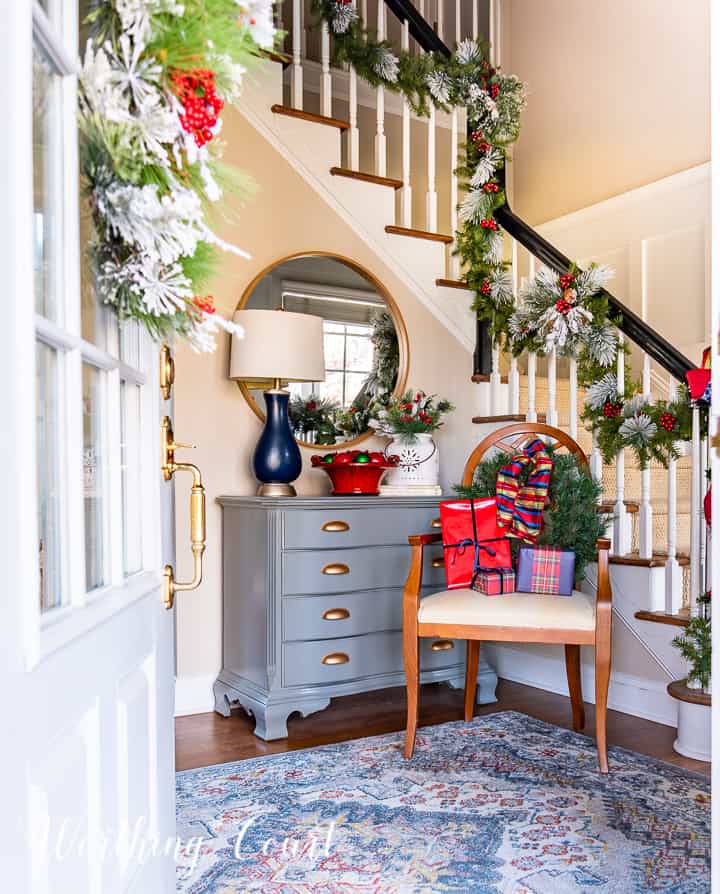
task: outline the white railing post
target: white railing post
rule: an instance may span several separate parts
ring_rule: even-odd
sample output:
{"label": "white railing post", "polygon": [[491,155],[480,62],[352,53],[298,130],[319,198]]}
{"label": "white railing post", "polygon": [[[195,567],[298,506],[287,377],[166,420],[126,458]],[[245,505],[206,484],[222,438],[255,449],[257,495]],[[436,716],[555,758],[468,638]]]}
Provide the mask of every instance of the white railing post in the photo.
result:
{"label": "white railing post", "polygon": [[490,394],[490,415],[494,416],[500,414],[500,393],[501,379],[499,365],[500,354],[497,345],[493,344],[491,354]]}
{"label": "white railing post", "polygon": [[[508,380],[508,409],[510,414],[519,414],[520,398],[520,381],[517,358],[513,353],[510,360],[510,366]],[[512,241],[512,285],[514,300],[514,305],[517,306],[518,300],[518,279],[519,275],[518,264],[518,242],[513,238]]]}
{"label": "white railing post", "polygon": [[[593,433],[590,457],[590,469],[591,475],[595,481],[602,485],[603,481],[603,462],[602,455],[598,447],[595,435]],[[602,493],[600,498],[602,502]]]}
{"label": "white railing post", "polygon": [[431,103],[428,117],[427,168],[426,220],[428,232],[437,232],[438,210],[438,198],[436,188],[436,115],[434,107]]}
{"label": "white railing post", "polygon": [[461,4],[462,0],[455,0],[455,40],[458,45],[462,38],[462,11]]}
{"label": "white railing post", "polygon": [[527,371],[528,393],[528,407],[526,416],[527,422],[537,422],[536,399],[536,379],[537,357],[536,352],[529,352],[527,356]]}
{"label": "white railing post", "polygon": [[444,12],[445,0],[437,0],[436,32],[439,38],[442,40],[444,39]]}
{"label": "white railing post", "polygon": [[569,358],[569,387],[568,394],[569,410],[568,425],[571,438],[577,441],[578,425],[578,409],[577,405],[578,399],[578,390],[577,361],[574,356]]}
{"label": "white railing post", "polygon": [[472,6],[472,36],[474,40],[477,40],[479,33],[479,19],[478,0],[471,0]]}
{"label": "white railing post", "polygon": [[700,429],[700,414],[698,406],[693,404],[692,413],[691,470],[691,503],[690,563],[690,610],[692,615],[695,609],[697,598],[703,586],[701,574],[701,548],[702,478],[701,442]]}
{"label": "white railing post", "polygon": [[292,12],[293,34],[292,45],[291,94],[292,108],[303,109],[303,79],[302,56],[304,23],[303,18],[303,0],[292,0],[293,5]]}
{"label": "white railing post", "polygon": [[[628,516],[625,505],[625,461],[624,450],[621,449],[615,457],[616,469],[616,498],[614,514],[613,551],[615,555],[623,555],[630,551],[630,537],[631,533]],[[625,388],[625,381],[624,352],[622,351],[623,337],[622,333],[618,333],[617,380],[618,393],[623,396]]]}
{"label": "white railing post", "polygon": [[[454,107],[451,114],[450,153],[450,217],[451,233],[455,238],[458,228],[458,178],[456,172],[458,161],[459,141],[458,137],[459,119],[459,111]],[[455,244],[454,242],[450,253],[449,274],[452,279],[460,279],[460,266],[459,259],[453,252]]]}
{"label": "white railing post", "polygon": [[[676,460],[671,458],[668,463],[667,476],[667,559],[665,567],[665,611],[675,614],[682,606],[682,573],[677,558],[677,471]],[[669,401],[674,401],[677,391],[675,383],[671,378],[669,386],[668,397]]]}
{"label": "white railing post", "polygon": [[[641,496],[639,516],[639,554],[641,558],[650,559],[653,553],[653,512],[650,500],[651,478],[651,470],[649,466],[641,471]],[[651,388],[650,359],[649,355],[643,351],[642,390],[643,396],[649,400]]]}
{"label": "white railing post", "polygon": [[557,357],[556,350],[553,348],[547,356],[547,374],[548,400],[546,420],[547,418],[547,424],[552,426],[557,427],[558,423],[557,398]]}
{"label": "white railing post", "polygon": [[[411,125],[410,106],[408,101],[404,98],[402,112],[402,174],[403,186],[400,191],[400,221],[402,226],[408,228],[412,227],[412,199],[411,176]],[[409,23],[406,19],[402,24],[401,41],[402,50],[409,51]]]}
{"label": "white railing post", "polygon": [[[376,89],[376,132],[374,144],[375,168],[375,173],[379,176],[385,177],[387,169],[387,142],[384,128],[385,108],[384,86],[380,85]],[[384,2],[379,0],[378,4],[377,27],[377,36],[380,41],[385,39],[386,8]]]}
{"label": "white railing post", "polygon": [[321,68],[320,91],[320,104],[321,114],[326,117],[332,117],[332,84],[330,68],[330,43],[329,26],[324,19],[321,26]]}

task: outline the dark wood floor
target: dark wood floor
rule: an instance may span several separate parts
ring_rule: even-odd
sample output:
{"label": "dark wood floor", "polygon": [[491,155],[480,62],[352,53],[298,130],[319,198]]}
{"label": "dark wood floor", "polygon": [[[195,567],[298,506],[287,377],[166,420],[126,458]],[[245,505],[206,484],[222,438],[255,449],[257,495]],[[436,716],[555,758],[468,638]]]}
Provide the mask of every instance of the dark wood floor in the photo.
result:
{"label": "dark wood floor", "polygon": [[[176,719],[176,762],[178,770],[193,768],[402,730],[405,723],[405,688],[394,688],[334,699],[328,709],[305,718],[295,715],[288,722],[288,739],[266,742],[253,735],[254,720],[243,711],[234,711],[230,719],[211,712]],[[709,775],[711,765],[682,757],[671,749],[676,732],[672,728],[617,712],[608,711],[608,740],[611,745],[617,745]],[[563,727],[570,727],[571,711],[568,698],[516,683],[500,680],[497,704],[477,708],[476,714],[487,714],[505,710],[515,710]],[[462,719],[464,694],[443,684],[432,684],[422,688],[420,725],[429,725]],[[594,706],[586,704],[587,732],[594,731]]]}

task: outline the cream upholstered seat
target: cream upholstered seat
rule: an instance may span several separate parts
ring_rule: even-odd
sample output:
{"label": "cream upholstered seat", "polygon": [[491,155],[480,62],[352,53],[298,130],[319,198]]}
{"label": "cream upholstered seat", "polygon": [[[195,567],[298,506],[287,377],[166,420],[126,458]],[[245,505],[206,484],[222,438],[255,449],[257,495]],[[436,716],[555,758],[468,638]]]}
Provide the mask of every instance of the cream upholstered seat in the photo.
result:
{"label": "cream upholstered seat", "polygon": [[552,596],[524,593],[517,593],[489,596],[470,589],[457,588],[428,595],[421,600],[418,612],[418,623],[436,623],[493,627],[506,627],[553,629],[595,630],[595,597],[574,590],[571,596]]}

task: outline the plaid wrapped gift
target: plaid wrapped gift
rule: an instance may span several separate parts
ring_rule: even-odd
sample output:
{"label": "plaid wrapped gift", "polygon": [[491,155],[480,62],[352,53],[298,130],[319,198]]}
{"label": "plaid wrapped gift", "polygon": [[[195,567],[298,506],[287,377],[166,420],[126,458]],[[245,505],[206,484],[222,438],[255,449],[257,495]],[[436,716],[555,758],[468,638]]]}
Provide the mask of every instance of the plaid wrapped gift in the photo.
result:
{"label": "plaid wrapped gift", "polygon": [[515,592],[515,573],[512,567],[500,567],[502,568],[485,569],[481,569],[472,583],[472,589],[477,591],[486,595],[500,595]]}
{"label": "plaid wrapped gift", "polygon": [[571,596],[574,587],[575,565],[575,554],[573,550],[547,546],[521,546],[519,552],[517,566],[517,592],[523,592],[547,595],[558,595]]}

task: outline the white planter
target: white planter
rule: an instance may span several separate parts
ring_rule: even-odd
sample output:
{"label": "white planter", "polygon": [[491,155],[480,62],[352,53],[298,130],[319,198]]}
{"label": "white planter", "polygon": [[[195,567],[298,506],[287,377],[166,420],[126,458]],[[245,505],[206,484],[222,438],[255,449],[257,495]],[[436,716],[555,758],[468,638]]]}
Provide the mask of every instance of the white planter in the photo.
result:
{"label": "white planter", "polygon": [[711,706],[678,701],[678,724],[677,737],[673,745],[675,751],[687,757],[701,761],[711,762]]}
{"label": "white planter", "polygon": [[396,455],[400,457],[400,465],[389,470],[383,484],[394,487],[421,486],[437,486],[439,482],[439,453],[431,433],[417,434],[411,442],[398,437],[392,440],[388,445],[385,451],[386,455]]}

